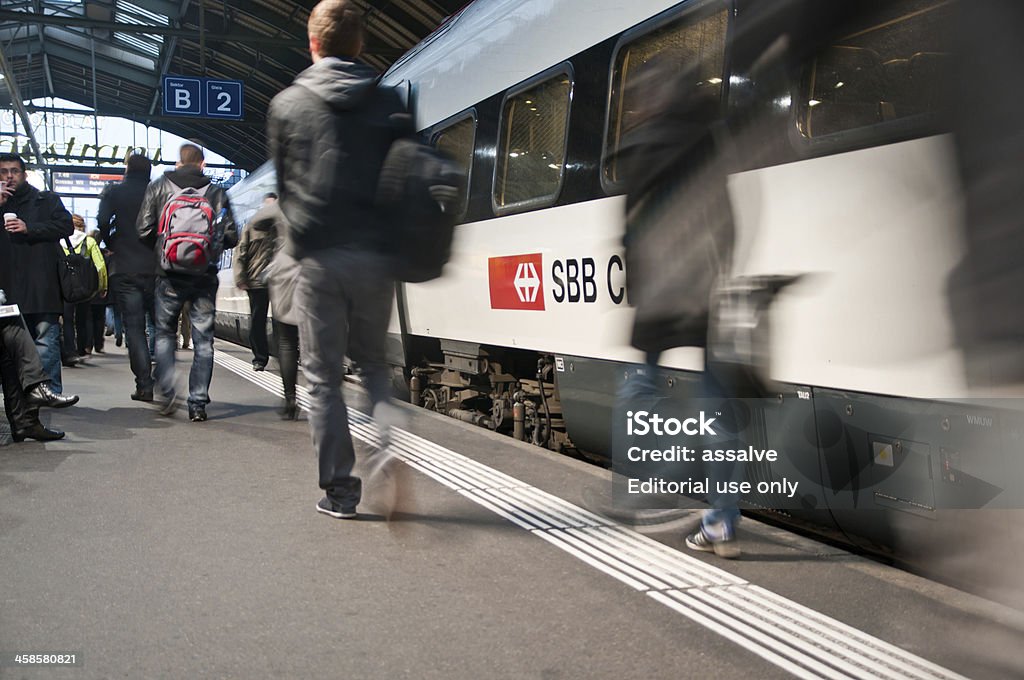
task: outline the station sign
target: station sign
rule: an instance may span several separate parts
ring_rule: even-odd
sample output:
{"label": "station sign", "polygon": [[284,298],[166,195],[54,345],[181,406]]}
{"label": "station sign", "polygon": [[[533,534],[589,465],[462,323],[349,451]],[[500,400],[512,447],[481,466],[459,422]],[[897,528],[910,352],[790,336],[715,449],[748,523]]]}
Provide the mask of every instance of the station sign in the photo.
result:
{"label": "station sign", "polygon": [[243,110],[242,106],[243,100],[242,96],[243,86],[241,81],[206,80],[205,84],[206,88],[206,115],[210,117],[241,119]]}
{"label": "station sign", "polygon": [[125,178],[121,174],[53,172],[53,191],[59,194],[86,194],[97,195],[109,184],[119,182]]}
{"label": "station sign", "polygon": [[243,81],[210,79],[206,78],[166,75],[162,79],[163,101],[163,111],[164,115],[200,118],[215,118],[241,120],[243,116]]}

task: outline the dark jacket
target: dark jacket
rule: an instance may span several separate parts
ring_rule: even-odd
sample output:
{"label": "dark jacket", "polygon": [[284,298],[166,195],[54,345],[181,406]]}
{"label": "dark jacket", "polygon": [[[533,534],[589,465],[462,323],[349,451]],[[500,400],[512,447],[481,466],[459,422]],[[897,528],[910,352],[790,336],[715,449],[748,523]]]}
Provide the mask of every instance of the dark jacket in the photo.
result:
{"label": "dark jacket", "polygon": [[13,279],[12,274],[12,248],[8,232],[3,228],[2,221],[2,209],[0,209],[0,290],[4,290],[5,298],[11,302],[15,302],[11,296],[13,292],[10,289]]}
{"label": "dark jacket", "polygon": [[274,256],[279,230],[284,228],[282,214],[278,206],[276,202],[261,208],[250,220],[242,233],[232,265],[233,269],[235,285],[249,289],[257,289],[268,288],[264,273]]}
{"label": "dark jacket", "polygon": [[629,303],[636,308],[631,344],[649,354],[683,346],[706,347],[713,285],[729,271],[734,241],[733,217],[727,191],[729,155],[720,147],[714,124],[721,102],[716,92],[695,88],[684,74],[669,72],[667,62],[648,74],[650,89],[637,101],[643,101],[642,122],[626,134],[618,159],[626,180],[625,269]]}
{"label": "dark jacket", "polygon": [[[163,176],[150,183],[146,190],[137,221],[138,238],[152,250],[156,246],[159,218],[165,204],[176,191],[175,187],[198,189],[211,184],[210,178],[204,175],[199,167],[189,165],[165,172]],[[218,257],[223,250],[233,248],[238,242],[238,235],[226,191],[218,185],[211,185],[204,195],[213,208],[218,232],[223,234],[222,242],[213,253],[212,263],[207,273],[216,277]],[[155,271],[160,277],[169,275],[155,263]],[[184,274],[175,272],[170,274],[171,278],[179,277],[194,278]]]}
{"label": "dark jacket", "polygon": [[126,175],[123,182],[106,187],[101,194],[97,221],[102,239],[116,256],[108,259],[111,269],[110,274],[154,274],[156,261],[153,247],[143,244],[139,239],[136,223],[149,180],[147,174],[131,173]]}
{"label": "dark jacket", "polygon": [[27,234],[9,234],[10,280],[5,288],[9,301],[18,303],[23,314],[63,314],[63,301],[61,296],[58,271],[59,241],[62,237],[70,236],[74,231],[71,215],[65,208],[57,195],[46,191],[40,191],[26,182],[22,184],[14,195],[0,207],[0,213],[14,212],[26,223],[28,230]]}
{"label": "dark jacket", "polygon": [[268,142],[277,175],[279,205],[287,220],[290,238],[288,244],[292,255],[299,258],[310,252],[329,248],[344,247],[385,252],[388,242],[379,213],[374,207],[374,196],[383,159],[394,139],[413,134],[412,122],[397,92],[392,89],[377,87],[375,73],[368,65],[333,57],[322,59],[299,74],[291,86],[277,95],[271,103],[268,118]]}

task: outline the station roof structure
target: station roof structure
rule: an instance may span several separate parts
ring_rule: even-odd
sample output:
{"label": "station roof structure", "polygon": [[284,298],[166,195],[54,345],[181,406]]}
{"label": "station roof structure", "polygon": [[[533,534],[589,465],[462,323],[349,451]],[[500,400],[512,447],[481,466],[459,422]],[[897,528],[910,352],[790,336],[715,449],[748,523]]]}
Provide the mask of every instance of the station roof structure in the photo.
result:
{"label": "station roof structure", "polygon": [[[95,108],[97,115],[127,117],[193,140],[250,171],[266,160],[265,127],[267,106],[274,95],[291,83],[296,74],[311,64],[305,27],[315,0],[5,0],[0,3],[0,46],[22,101],[52,96]],[[466,4],[469,0],[354,0],[365,12],[368,39],[362,59],[382,71]],[[162,115],[161,77],[166,74],[244,81],[244,108],[242,121],[182,118]],[[0,106],[10,106],[9,88],[0,87]]]}

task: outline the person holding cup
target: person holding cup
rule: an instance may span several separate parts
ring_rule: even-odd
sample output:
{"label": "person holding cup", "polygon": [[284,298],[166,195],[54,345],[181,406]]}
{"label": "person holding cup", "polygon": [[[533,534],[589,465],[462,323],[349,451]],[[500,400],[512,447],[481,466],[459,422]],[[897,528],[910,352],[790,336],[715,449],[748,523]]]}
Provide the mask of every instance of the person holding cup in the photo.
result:
{"label": "person holding cup", "polygon": [[61,340],[59,320],[63,310],[58,274],[58,242],[73,233],[72,218],[57,195],[48,191],[40,191],[28,183],[24,161],[17,153],[1,153],[0,159],[0,211],[4,216],[4,229],[10,241],[12,269],[10,287],[6,292],[9,300],[18,304],[37,349],[52,390],[59,395],[63,390],[61,375]]}
{"label": "person holding cup", "polygon": [[[55,394],[49,387],[49,379],[42,366],[37,349],[21,315],[9,305],[18,302],[7,293],[14,288],[12,236],[5,226],[17,219],[17,215],[6,211],[4,218],[4,228],[0,230],[0,305],[8,305],[0,313],[0,379],[4,401],[4,408],[12,433],[12,438],[16,443],[31,439],[44,442],[64,438],[64,432],[44,426],[39,417],[39,407],[44,406],[58,408],[70,406],[79,401],[77,396]],[[0,179],[0,199],[7,200],[13,192],[8,190],[8,183]]]}

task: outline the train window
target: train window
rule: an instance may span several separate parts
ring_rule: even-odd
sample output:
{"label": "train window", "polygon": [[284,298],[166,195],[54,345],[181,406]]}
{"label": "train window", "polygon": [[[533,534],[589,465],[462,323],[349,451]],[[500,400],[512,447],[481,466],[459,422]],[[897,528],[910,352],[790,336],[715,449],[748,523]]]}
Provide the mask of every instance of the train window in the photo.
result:
{"label": "train window", "polygon": [[433,136],[433,142],[435,146],[460,164],[465,172],[465,183],[462,189],[463,201],[457,213],[464,213],[467,205],[474,150],[476,123],[475,117],[471,114],[460,114],[452,124],[442,123],[440,131]]}
{"label": "train window", "polygon": [[623,181],[616,157],[624,138],[639,123],[647,99],[646,90],[641,84],[644,67],[656,58],[660,66],[680,74],[691,73],[696,86],[720,96],[723,81],[725,42],[728,19],[727,9],[710,14],[690,14],[631,40],[618,49],[613,64],[608,124],[605,142],[604,177],[606,182],[616,184]]}
{"label": "train window", "polygon": [[572,87],[571,74],[561,69],[556,75],[508,96],[503,104],[493,196],[496,209],[500,211],[517,207],[536,206],[555,201],[561,187],[565,160],[568,119]]}
{"label": "train window", "polygon": [[797,116],[799,130],[804,137],[810,139],[867,127],[895,120],[937,113],[942,106],[942,93],[948,90],[951,63],[947,34],[952,2],[948,0],[901,0],[894,4],[892,13],[872,21],[871,25],[842,39],[818,55],[806,68],[802,80]]}

